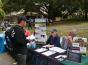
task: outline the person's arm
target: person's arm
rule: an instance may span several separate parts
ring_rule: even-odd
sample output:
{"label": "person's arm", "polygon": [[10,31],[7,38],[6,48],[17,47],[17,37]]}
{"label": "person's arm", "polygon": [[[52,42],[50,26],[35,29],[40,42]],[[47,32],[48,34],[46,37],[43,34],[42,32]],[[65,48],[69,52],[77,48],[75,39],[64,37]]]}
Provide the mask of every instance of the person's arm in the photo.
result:
{"label": "person's arm", "polygon": [[60,37],[57,37],[57,40],[55,42],[57,47],[61,47],[60,41]]}

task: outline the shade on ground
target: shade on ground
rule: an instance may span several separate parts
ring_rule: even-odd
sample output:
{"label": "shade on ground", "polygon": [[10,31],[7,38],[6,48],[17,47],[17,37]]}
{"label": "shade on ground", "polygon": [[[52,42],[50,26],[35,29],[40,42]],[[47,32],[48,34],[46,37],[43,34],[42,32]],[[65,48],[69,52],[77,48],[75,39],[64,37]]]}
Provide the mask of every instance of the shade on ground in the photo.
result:
{"label": "shade on ground", "polygon": [[0,54],[0,65],[13,65],[14,60],[6,53],[2,54]]}

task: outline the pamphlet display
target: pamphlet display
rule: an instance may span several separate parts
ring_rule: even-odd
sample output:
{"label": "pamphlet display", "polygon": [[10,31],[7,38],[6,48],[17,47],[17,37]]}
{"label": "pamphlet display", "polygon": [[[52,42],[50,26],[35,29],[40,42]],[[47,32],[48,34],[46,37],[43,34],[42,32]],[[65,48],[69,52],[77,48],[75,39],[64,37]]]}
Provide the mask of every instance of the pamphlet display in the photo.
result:
{"label": "pamphlet display", "polygon": [[73,45],[72,51],[75,52],[79,53],[86,54],[87,50],[87,38],[78,37],[74,37],[73,40],[72,47]]}
{"label": "pamphlet display", "polygon": [[47,39],[46,30],[46,19],[44,18],[36,18],[35,21],[35,40],[39,42],[44,42],[45,43]]}

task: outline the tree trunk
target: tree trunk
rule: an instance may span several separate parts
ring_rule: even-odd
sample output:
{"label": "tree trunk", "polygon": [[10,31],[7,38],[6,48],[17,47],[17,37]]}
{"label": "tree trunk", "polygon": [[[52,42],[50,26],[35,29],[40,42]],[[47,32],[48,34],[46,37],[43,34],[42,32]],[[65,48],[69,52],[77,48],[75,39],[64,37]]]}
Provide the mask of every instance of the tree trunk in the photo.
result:
{"label": "tree trunk", "polygon": [[87,20],[87,13],[88,13],[85,9],[84,16],[84,20]]}

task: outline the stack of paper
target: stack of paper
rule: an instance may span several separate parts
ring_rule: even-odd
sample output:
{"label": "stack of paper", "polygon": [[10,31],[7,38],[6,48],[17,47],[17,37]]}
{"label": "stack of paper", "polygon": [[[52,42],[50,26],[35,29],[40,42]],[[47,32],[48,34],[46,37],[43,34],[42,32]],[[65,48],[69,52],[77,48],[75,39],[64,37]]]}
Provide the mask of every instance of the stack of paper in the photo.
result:
{"label": "stack of paper", "polygon": [[85,47],[80,47],[80,53],[86,53],[87,52],[87,48]]}
{"label": "stack of paper", "polygon": [[49,56],[55,54],[57,52],[51,51],[47,51],[41,54],[44,54],[42,55]]}
{"label": "stack of paper", "polygon": [[51,47],[53,48],[50,48],[48,49],[56,52],[63,53],[67,50],[62,49],[58,47]]}
{"label": "stack of paper", "polygon": [[86,44],[87,42],[87,38],[81,38],[83,39]]}
{"label": "stack of paper", "polygon": [[67,55],[59,55],[55,57],[56,59],[61,58],[67,58]]}
{"label": "stack of paper", "polygon": [[40,52],[40,53],[48,50],[45,48],[40,48],[35,50],[36,52]]}
{"label": "stack of paper", "polygon": [[76,53],[80,53],[80,51],[78,50],[72,50],[72,52]]}
{"label": "stack of paper", "polygon": [[67,58],[67,55],[61,55],[54,57],[60,61],[62,61]]}
{"label": "stack of paper", "polygon": [[79,47],[79,43],[72,43],[72,46],[75,47]]}
{"label": "stack of paper", "polygon": [[25,38],[29,40],[34,40],[35,38],[35,36],[33,34],[27,37]]}
{"label": "stack of paper", "polygon": [[78,37],[73,37],[73,40],[74,42],[80,38]]}

